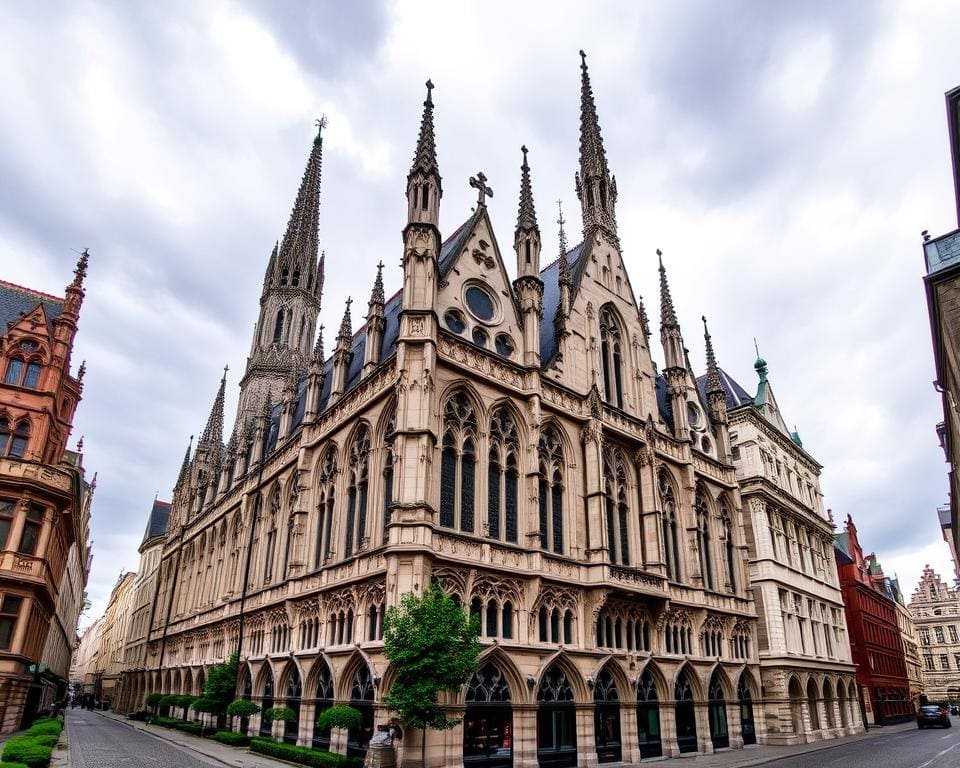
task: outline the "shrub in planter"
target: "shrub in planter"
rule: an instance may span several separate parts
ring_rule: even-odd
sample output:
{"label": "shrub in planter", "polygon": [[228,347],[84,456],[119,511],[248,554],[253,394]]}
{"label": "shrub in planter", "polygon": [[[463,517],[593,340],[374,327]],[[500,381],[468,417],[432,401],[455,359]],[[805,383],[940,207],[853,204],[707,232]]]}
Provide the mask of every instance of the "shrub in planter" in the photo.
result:
{"label": "shrub in planter", "polygon": [[202,713],[217,713],[220,708],[220,703],[216,700],[205,696],[201,696],[192,702],[191,707],[195,712]]}
{"label": "shrub in planter", "polygon": [[250,744],[251,738],[245,734],[237,733],[230,731],[217,731],[212,737],[215,741],[231,746],[245,747]]}
{"label": "shrub in planter", "polygon": [[183,721],[176,718],[158,716],[153,719],[152,724],[168,728],[173,728]]}
{"label": "shrub in planter", "polygon": [[177,701],[179,699],[179,695],[175,694],[165,694],[160,698],[158,702],[158,706],[163,707],[167,707],[178,706]]}
{"label": "shrub in planter", "polygon": [[288,723],[296,721],[296,714],[291,708],[284,706],[269,708],[263,712],[263,718],[269,721],[278,721]]}
{"label": "shrub in planter", "polygon": [[30,768],[46,768],[49,764],[52,753],[52,748],[38,743],[32,738],[22,736],[9,739],[4,745],[2,757],[6,761],[23,763]]}
{"label": "shrub in planter", "polygon": [[317,720],[317,726],[323,730],[328,730],[332,728],[341,728],[354,731],[359,730],[362,726],[362,714],[359,710],[347,705],[336,705],[321,712]]}
{"label": "shrub in planter", "polygon": [[236,699],[227,706],[227,715],[233,717],[248,717],[260,712],[260,707],[251,701],[243,699]]}

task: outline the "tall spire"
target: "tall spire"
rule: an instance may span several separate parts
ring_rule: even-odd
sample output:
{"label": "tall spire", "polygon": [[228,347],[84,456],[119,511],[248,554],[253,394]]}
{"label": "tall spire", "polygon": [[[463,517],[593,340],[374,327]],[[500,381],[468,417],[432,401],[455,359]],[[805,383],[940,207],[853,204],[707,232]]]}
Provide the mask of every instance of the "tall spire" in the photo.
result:
{"label": "tall spire", "polygon": [[530,176],[530,169],[527,158],[528,150],[525,145],[520,148],[524,158],[521,167],[521,182],[516,232],[527,232],[538,230],[536,215],[532,194]]}
{"label": "tall spire", "polygon": [[434,128],[432,90],[434,86],[429,78],[426,82],[427,95],[423,104],[424,108],[422,116],[418,140],[410,172],[408,178],[419,172],[425,176],[436,175],[438,187],[440,186],[440,178],[437,161]]}
{"label": "tall spire", "polygon": [[325,116],[316,121],[318,128],[287,227],[279,248],[276,264],[271,260],[273,271],[270,282],[298,287],[301,280],[306,284],[307,272],[317,262],[319,213],[322,163],[322,130],[327,124]]}
{"label": "tall spire", "polygon": [[723,392],[723,389],[712,343],[712,339],[708,329],[706,316],[702,316],[702,320],[704,325],[704,330],[707,364],[706,387],[705,391],[708,396],[717,392]]}
{"label": "tall spire", "polygon": [[679,325],[672,299],[662,258],[662,253],[658,248],[656,252],[659,260],[661,307],[661,325],[664,327],[678,327]]}
{"label": "tall spire", "polygon": [[229,367],[225,366],[218,390],[205,428],[198,442],[198,446],[208,447],[212,445],[218,449],[222,443],[224,420],[224,408],[226,377]]}
{"label": "tall spire", "polygon": [[569,270],[569,264],[566,257],[568,247],[567,240],[564,228],[565,220],[563,217],[561,200],[557,200],[559,215],[557,222],[559,226],[559,253],[560,259],[558,265],[558,281],[561,286],[571,286],[572,282]]}
{"label": "tall spire", "polygon": [[601,227],[616,239],[616,224],[614,207],[617,197],[616,181],[609,171],[586,61],[586,54],[581,49],[581,104],[580,127],[580,168],[575,177],[577,194],[582,206],[584,233],[595,227]]}
{"label": "tall spire", "polygon": [[67,287],[65,293],[65,298],[63,311],[75,320],[78,315],[85,294],[83,283],[87,273],[89,258],[88,248],[84,248],[77,263],[74,273],[74,279]]}

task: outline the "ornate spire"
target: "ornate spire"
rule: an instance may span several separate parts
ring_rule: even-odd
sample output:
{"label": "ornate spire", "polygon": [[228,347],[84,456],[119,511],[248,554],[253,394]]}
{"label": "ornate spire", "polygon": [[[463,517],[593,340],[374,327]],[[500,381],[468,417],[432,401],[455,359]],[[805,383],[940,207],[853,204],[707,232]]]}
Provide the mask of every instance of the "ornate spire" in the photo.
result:
{"label": "ornate spire", "polygon": [[369,305],[377,305],[381,306],[385,304],[385,298],[382,273],[384,265],[382,259],[378,264],[377,273],[374,284],[369,303]]}
{"label": "ornate spire", "polygon": [[580,127],[580,168],[575,178],[577,193],[582,205],[584,232],[595,226],[601,226],[616,238],[616,223],[614,213],[614,204],[617,198],[616,179],[610,175],[586,62],[586,55],[581,49],[581,104]]}
{"label": "ornate spire", "polygon": [[346,301],[345,311],[341,323],[337,337],[337,342],[345,341],[349,344],[352,338],[352,321],[351,317],[350,306],[352,303],[352,298],[348,297]]}
{"label": "ornate spire", "polygon": [[658,248],[656,251],[659,261],[661,304],[661,325],[664,327],[678,327],[679,325],[675,311],[667,279],[666,272],[662,259],[662,253]]}
{"label": "ornate spire", "polygon": [[647,314],[642,296],[638,294],[637,299],[638,309],[640,317],[642,329],[647,340],[649,341],[650,335],[649,319]]}
{"label": "ornate spire", "polygon": [[712,343],[712,339],[708,329],[706,317],[702,315],[702,319],[704,326],[704,331],[706,351],[707,365],[706,387],[705,391],[708,396],[714,393],[722,393],[723,389]]}
{"label": "ornate spire", "polygon": [[229,366],[224,366],[223,372],[218,391],[205,428],[198,442],[198,446],[208,446],[213,445],[219,448],[222,442],[224,419],[224,406],[226,377]]}
{"label": "ornate spire", "polygon": [[190,462],[194,435],[191,435],[189,441],[182,463],[178,478],[175,485],[175,489],[180,488],[187,478],[189,473]]}
{"label": "ornate spire", "polygon": [[313,352],[312,362],[318,363],[322,366],[325,361],[325,357],[323,335],[324,326],[320,324],[317,337]]}
{"label": "ornate spire", "polygon": [[65,291],[65,297],[63,313],[71,317],[74,321],[79,312],[85,293],[83,287],[83,283],[86,276],[89,259],[88,249],[84,248],[77,263],[74,273],[74,279],[67,287]]}
{"label": "ornate spire", "polygon": [[87,273],[89,258],[88,248],[84,248],[78,261],[74,273],[75,277],[71,285],[77,288],[82,288],[82,285]]}
{"label": "ornate spire", "polygon": [[521,184],[516,232],[523,232],[538,231],[538,227],[531,187],[530,174],[530,169],[527,158],[528,150],[526,146],[522,146],[523,161],[521,168]]}
{"label": "ornate spire", "polygon": [[562,212],[562,204],[561,200],[557,200],[559,215],[557,222],[559,226],[559,251],[560,259],[558,265],[558,281],[561,286],[571,286],[572,282],[569,270],[569,265],[566,256],[568,247],[564,227],[565,222]]}
{"label": "ornate spire", "polygon": [[[316,262],[318,247],[318,232],[320,197],[322,162],[322,131],[326,124],[326,118],[322,117],[317,121],[318,131],[313,143],[307,164],[285,233],[279,247],[276,262],[271,258],[271,282],[275,284],[279,280],[284,283],[284,270],[287,270],[287,279],[292,280],[295,269],[303,269],[303,284],[305,288],[307,267]],[[280,275],[275,274],[278,267]]]}
{"label": "ornate spire", "polygon": [[408,178],[418,172],[426,176],[432,175],[436,176],[439,185],[440,177],[438,169],[434,131],[432,91],[434,85],[429,78],[426,82],[427,95],[425,100],[417,146]]}

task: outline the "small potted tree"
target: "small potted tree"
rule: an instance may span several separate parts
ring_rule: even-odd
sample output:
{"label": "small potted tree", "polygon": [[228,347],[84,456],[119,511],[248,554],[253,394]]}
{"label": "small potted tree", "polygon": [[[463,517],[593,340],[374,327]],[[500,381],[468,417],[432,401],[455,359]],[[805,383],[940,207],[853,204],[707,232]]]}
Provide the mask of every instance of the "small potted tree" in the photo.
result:
{"label": "small potted tree", "polygon": [[241,726],[244,719],[260,712],[260,707],[251,701],[244,699],[236,699],[227,706],[226,712],[227,716],[231,718],[231,726],[233,718],[237,717],[241,719]]}
{"label": "small potted tree", "polygon": [[263,713],[263,718],[268,721],[274,723],[278,722],[289,723],[294,723],[297,719],[296,714],[292,708],[284,706],[267,708]]}

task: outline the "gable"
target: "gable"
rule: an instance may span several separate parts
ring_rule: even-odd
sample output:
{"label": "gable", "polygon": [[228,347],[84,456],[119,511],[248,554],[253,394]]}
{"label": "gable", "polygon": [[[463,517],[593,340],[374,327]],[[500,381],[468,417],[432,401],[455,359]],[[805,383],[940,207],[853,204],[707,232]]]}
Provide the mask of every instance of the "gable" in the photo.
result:
{"label": "gable", "polygon": [[63,300],[49,295],[34,291],[12,283],[0,281],[0,320],[3,324],[2,332],[6,332],[18,323],[25,322],[24,330],[32,330],[41,324],[48,328],[50,323],[63,311]]}

